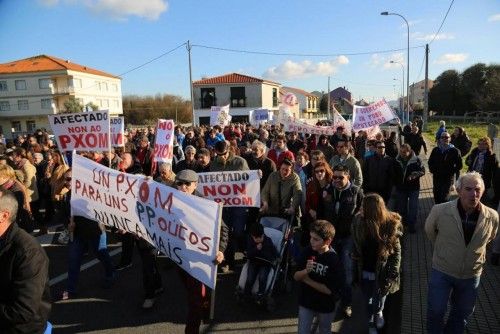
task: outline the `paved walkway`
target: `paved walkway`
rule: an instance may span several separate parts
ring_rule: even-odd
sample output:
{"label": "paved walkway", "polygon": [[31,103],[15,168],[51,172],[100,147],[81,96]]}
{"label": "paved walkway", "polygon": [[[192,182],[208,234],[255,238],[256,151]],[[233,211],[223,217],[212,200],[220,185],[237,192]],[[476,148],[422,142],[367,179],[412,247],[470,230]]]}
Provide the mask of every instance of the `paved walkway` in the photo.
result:
{"label": "paved walkway", "polygon": [[[423,230],[423,225],[428,214],[434,204],[432,189],[432,176],[426,168],[427,173],[421,180],[421,191],[419,201],[419,211],[418,220],[419,224],[416,234],[408,234],[404,235],[403,254],[403,297],[401,333],[425,333],[426,323],[427,295],[428,276],[431,271],[432,247]],[[488,262],[485,266],[481,279],[479,290],[479,295],[474,313],[470,318],[466,333],[480,334],[485,333],[500,333],[500,266],[491,266]]]}

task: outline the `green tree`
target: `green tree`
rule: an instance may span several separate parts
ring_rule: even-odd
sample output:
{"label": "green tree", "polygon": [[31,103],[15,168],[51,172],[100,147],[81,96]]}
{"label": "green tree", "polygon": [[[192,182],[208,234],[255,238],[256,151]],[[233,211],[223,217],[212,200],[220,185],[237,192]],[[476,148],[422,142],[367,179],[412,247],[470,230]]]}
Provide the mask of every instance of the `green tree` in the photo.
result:
{"label": "green tree", "polygon": [[77,113],[82,112],[84,107],[82,103],[77,99],[73,97],[71,97],[66,101],[64,103],[65,111],[64,109],[63,113]]}
{"label": "green tree", "polygon": [[88,102],[85,106],[85,110],[89,110],[88,109],[92,111],[96,111],[99,110],[99,107],[95,104],[92,102]]}
{"label": "green tree", "polygon": [[192,122],[191,105],[190,101],[186,100],[179,96],[164,94],[158,94],[154,96],[146,96],[128,95],[123,97],[123,110],[126,122],[135,125],[145,125],[145,120],[155,121],[160,118],[165,119],[171,119],[176,120],[180,123]]}
{"label": "green tree", "polygon": [[485,98],[485,87],[487,80],[486,74],[487,70],[487,66],[482,63],[478,63],[468,68],[462,72],[461,77],[461,91],[462,101],[461,108],[463,112],[470,111],[474,111],[482,108],[480,106]]}
{"label": "green tree", "polygon": [[460,74],[455,70],[447,70],[437,77],[432,88],[429,92],[429,105],[430,109],[444,115],[451,115],[456,111],[460,103],[461,96],[460,87]]}
{"label": "green tree", "polygon": [[477,105],[480,110],[489,111],[500,111],[500,65],[489,65],[486,70],[486,77],[484,85],[484,95],[483,99],[476,101]]}

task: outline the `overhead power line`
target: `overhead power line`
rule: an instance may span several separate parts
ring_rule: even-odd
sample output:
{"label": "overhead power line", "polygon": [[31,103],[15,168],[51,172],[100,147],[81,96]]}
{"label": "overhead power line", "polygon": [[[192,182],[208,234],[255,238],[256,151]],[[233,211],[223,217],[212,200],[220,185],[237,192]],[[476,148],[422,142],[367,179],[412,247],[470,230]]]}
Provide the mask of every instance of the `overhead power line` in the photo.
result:
{"label": "overhead power line", "polygon": [[430,40],[429,45],[433,43],[433,42],[436,38],[440,32],[449,13],[453,5],[454,1],[455,0],[452,0],[448,9],[441,23],[438,30],[431,41]]}
{"label": "overhead power line", "polygon": [[[286,56],[309,57],[326,57],[347,56],[351,56],[366,55],[378,53],[388,53],[402,51],[406,51],[407,48],[398,49],[380,50],[369,51],[359,52],[345,52],[341,53],[321,54],[313,54],[291,53],[280,52],[260,51],[246,50],[238,49],[234,49],[218,47],[197,44],[193,44],[192,47],[196,47],[214,50],[226,52],[242,53],[251,54],[267,55],[272,56]],[[424,45],[414,46],[409,49],[414,49],[426,47]]]}

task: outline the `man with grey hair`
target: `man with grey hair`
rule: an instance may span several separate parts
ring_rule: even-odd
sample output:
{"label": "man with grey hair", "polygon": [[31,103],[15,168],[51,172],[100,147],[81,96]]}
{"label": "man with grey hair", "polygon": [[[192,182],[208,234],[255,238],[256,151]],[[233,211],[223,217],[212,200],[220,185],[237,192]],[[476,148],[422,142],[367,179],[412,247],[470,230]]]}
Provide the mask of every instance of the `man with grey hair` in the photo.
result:
{"label": "man with grey hair", "polygon": [[51,309],[48,271],[49,261],[45,252],[38,242],[30,235],[18,227],[15,221],[18,208],[17,200],[11,192],[4,190],[0,190],[0,285],[2,293],[0,295],[0,333],[43,333],[48,325],[48,317]]}
{"label": "man with grey hair", "polygon": [[[427,314],[427,333],[463,333],[467,323],[467,319],[473,312],[483,265],[486,257],[486,245],[495,238],[498,228],[499,220],[498,213],[480,202],[485,187],[481,175],[475,171],[461,175],[455,184],[459,198],[453,201],[435,205],[432,209],[425,223],[425,231],[434,246],[432,262],[432,270],[429,282]],[[444,324],[444,318],[449,300],[451,308],[448,320]]]}

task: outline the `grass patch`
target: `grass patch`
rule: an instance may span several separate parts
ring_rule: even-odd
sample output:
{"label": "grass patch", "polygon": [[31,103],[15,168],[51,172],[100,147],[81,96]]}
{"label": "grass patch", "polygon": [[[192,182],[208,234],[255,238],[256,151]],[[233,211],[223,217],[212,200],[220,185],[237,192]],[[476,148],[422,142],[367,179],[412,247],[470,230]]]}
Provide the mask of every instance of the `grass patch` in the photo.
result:
{"label": "grass patch", "polygon": [[[466,123],[462,122],[446,121],[446,129],[451,135],[456,127],[462,127],[471,140],[473,144],[471,150],[476,147],[479,138],[487,136],[487,128],[488,124],[484,123]],[[432,121],[428,122],[427,131],[422,133],[426,140],[431,143],[434,148],[435,144],[435,135],[439,126],[439,121]],[[466,172],[468,167],[465,164],[465,157],[463,157],[463,165],[462,172]],[[431,150],[429,148],[429,153]]]}

